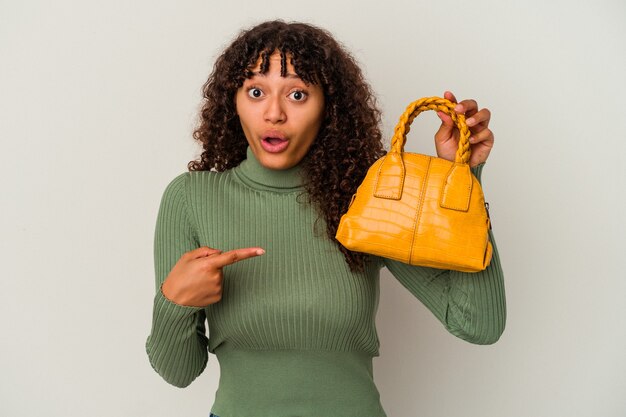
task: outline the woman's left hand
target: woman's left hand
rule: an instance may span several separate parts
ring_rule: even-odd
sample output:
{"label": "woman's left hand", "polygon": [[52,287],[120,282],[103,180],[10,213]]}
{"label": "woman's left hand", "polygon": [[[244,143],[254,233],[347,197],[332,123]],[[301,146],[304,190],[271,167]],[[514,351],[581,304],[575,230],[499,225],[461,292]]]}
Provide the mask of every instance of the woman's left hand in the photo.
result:
{"label": "woman's left hand", "polygon": [[[491,115],[490,111],[485,108],[479,110],[477,102],[471,98],[460,102],[456,105],[455,110],[457,113],[464,114],[466,118],[466,122],[471,134],[470,138],[470,148],[471,152],[470,163],[471,168],[486,161],[493,146],[494,142],[494,136],[492,131],[488,127],[490,121]],[[435,135],[435,143],[437,155],[441,158],[454,161],[458,147],[459,133],[450,116],[442,112],[437,113],[442,122],[441,126]],[[456,103],[457,101],[454,95],[447,90],[444,94],[444,98]]]}

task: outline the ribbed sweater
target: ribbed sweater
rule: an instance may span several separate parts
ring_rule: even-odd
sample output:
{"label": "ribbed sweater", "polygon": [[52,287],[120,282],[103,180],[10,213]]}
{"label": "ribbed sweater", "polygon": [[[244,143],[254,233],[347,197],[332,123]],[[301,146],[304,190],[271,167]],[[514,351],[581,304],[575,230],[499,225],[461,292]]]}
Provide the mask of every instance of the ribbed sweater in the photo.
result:
{"label": "ribbed sweater", "polygon": [[[185,172],[172,180],[164,191],[157,218],[154,242],[156,285],[152,327],[146,346],[151,365],[167,382],[180,387],[188,386],[205,368],[209,352],[216,354],[220,367],[220,382],[211,412],[221,417],[381,417],[385,416],[373,378],[372,359],[380,353],[375,321],[379,297],[379,274],[385,266],[397,280],[428,308],[450,333],[472,343],[489,344],[498,340],[504,328],[506,315],[502,268],[493,235],[489,232],[494,251],[490,266],[483,272],[466,273],[413,266],[374,256],[363,273],[352,273],[342,254],[326,234],[324,222],[312,205],[306,202],[301,166],[279,171],[262,167],[248,147],[247,159],[235,168],[220,173],[208,171]],[[223,294],[219,302],[203,308],[177,305],[163,296],[160,286],[182,254],[202,245],[223,250],[259,246],[267,250],[264,255],[238,262],[223,269]],[[481,165],[472,169],[480,181]]]}

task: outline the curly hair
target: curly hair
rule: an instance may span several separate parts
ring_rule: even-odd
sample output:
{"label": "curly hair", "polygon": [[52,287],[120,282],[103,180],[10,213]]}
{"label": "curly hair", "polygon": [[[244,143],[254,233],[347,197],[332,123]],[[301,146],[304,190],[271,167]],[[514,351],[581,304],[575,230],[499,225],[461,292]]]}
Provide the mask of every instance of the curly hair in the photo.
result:
{"label": "curly hair", "polygon": [[189,171],[213,170],[220,172],[238,166],[246,157],[247,142],[237,115],[234,96],[246,79],[252,76],[250,69],[262,58],[261,73],[268,71],[268,56],[277,50],[281,55],[283,77],[286,69],[285,60],[289,58],[298,76],[306,83],[319,84],[324,92],[325,104],[323,120],[318,134],[301,164],[306,179],[305,186],[307,200],[315,206],[320,217],[325,220],[327,236],[340,248],[352,272],[363,271],[370,255],[349,251],[334,238],[341,216],[348,208],[352,196],[364,178],[369,167],[385,153],[381,140],[380,122],[381,114],[372,91],[355,60],[327,31],[312,25],[297,22],[289,23],[279,20],[262,23],[241,33],[216,61],[212,72],[203,87],[204,102],[200,116],[200,123],[192,136],[202,144],[203,150],[199,160],[188,162]]}

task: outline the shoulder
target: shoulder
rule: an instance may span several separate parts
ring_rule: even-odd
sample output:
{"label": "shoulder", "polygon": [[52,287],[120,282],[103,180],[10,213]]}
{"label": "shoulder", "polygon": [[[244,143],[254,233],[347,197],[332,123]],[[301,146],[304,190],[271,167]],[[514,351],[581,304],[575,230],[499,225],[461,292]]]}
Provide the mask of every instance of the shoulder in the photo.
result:
{"label": "shoulder", "polygon": [[[163,198],[186,198],[189,196],[213,195],[217,189],[230,188],[233,177],[231,169],[223,172],[207,171],[191,171],[180,173],[169,182],[165,189]],[[190,199],[195,201],[195,198]]]}
{"label": "shoulder", "polygon": [[165,192],[179,192],[182,190],[189,190],[200,185],[206,185],[222,178],[229,176],[230,172],[228,171],[223,172],[205,171],[187,171],[180,174],[173,178],[165,188]]}
{"label": "shoulder", "polygon": [[167,185],[163,193],[163,199],[165,200],[175,198],[184,195],[190,175],[189,176],[190,172],[183,172],[172,179]]}
{"label": "shoulder", "polygon": [[169,212],[174,211],[183,210],[186,205],[186,193],[187,183],[189,176],[189,172],[185,172],[178,175],[168,182],[162,194],[160,203],[161,211]]}

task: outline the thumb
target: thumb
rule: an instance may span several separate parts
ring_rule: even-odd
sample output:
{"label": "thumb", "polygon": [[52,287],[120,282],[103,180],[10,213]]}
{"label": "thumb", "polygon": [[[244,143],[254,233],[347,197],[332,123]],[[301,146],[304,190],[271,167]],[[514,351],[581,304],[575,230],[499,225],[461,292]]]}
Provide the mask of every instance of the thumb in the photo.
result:
{"label": "thumb", "polygon": [[442,122],[441,125],[435,135],[435,139],[439,141],[446,141],[450,139],[453,135],[454,124],[452,118],[444,112],[440,111],[436,113]]}

